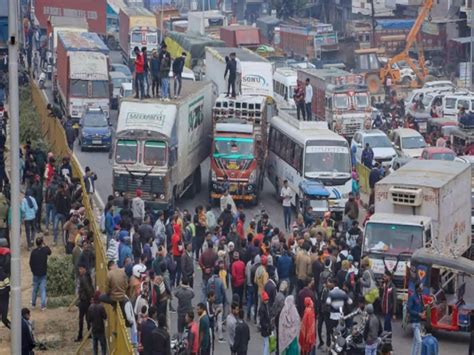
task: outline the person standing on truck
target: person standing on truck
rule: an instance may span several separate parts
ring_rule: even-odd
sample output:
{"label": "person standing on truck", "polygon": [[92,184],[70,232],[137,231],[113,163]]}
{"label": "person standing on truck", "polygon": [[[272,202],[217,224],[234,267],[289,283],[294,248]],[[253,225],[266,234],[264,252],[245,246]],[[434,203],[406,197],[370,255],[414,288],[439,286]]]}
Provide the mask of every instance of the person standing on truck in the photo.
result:
{"label": "person standing on truck", "polygon": [[228,80],[228,89],[226,97],[229,97],[229,93],[231,97],[231,98],[235,99],[236,97],[235,84],[237,72],[237,66],[236,57],[235,53],[231,53],[228,61],[226,67],[224,75],[224,79],[226,79],[227,75],[227,73],[229,73]]}
{"label": "person standing on truck", "polygon": [[300,113],[301,113],[303,121],[305,120],[305,102],[304,91],[302,87],[301,81],[297,81],[297,86],[294,91],[294,96],[293,96],[297,111],[297,119],[300,120]]}
{"label": "person standing on truck", "polygon": [[312,119],[312,109],[313,89],[311,83],[310,85],[310,80],[308,77],[305,82],[306,83],[305,88],[305,95],[304,99],[305,101],[306,119],[309,121],[313,120]]}
{"label": "person standing on truck", "polygon": [[164,42],[162,45],[162,50],[159,56],[160,60],[160,67],[161,89],[161,96],[163,100],[168,101],[170,97],[169,82],[169,74],[171,66],[171,59],[170,54],[167,50],[167,46]]}
{"label": "person standing on truck", "polygon": [[239,58],[235,57],[236,65],[236,93],[237,95],[241,95],[242,94],[241,85],[242,75],[242,71],[241,62]]}
{"label": "person standing on truck", "polygon": [[146,85],[146,90],[143,91],[147,94],[144,94],[145,98],[150,98],[149,91],[150,93],[149,74],[149,64],[148,60],[147,47],[145,46],[141,48],[144,64],[144,85]]}
{"label": "person standing on truck", "polygon": [[135,98],[138,99],[138,98],[143,99],[144,97],[144,59],[142,54],[138,46],[134,46],[134,52],[136,56],[135,63]]}
{"label": "person standing on truck", "polygon": [[186,57],[186,53],[182,51],[182,55],[174,60],[172,68],[173,72],[174,84],[174,98],[176,99],[180,97],[180,94],[182,86],[182,71],[183,73]]}
{"label": "person standing on truck", "polygon": [[158,56],[158,52],[155,48],[152,52],[152,57],[150,61],[150,67],[152,83],[152,96],[154,97],[158,97],[159,95],[160,79],[160,61]]}
{"label": "person standing on truck", "polygon": [[280,197],[282,199],[282,203],[284,216],[285,229],[288,233],[290,231],[291,221],[291,200],[293,197],[293,193],[291,189],[288,185],[288,180],[284,180],[282,190],[281,188]]}

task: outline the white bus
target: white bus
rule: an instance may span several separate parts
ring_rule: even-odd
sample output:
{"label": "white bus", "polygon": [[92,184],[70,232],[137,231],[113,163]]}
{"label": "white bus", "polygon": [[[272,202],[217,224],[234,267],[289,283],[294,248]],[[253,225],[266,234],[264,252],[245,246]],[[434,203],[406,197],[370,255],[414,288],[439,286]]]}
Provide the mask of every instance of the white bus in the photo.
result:
{"label": "white bus", "polygon": [[294,102],[293,97],[294,90],[297,85],[297,71],[293,68],[286,67],[282,68],[277,68],[273,75],[273,84],[274,98],[279,108],[295,108],[296,106]]}
{"label": "white bus", "polygon": [[345,138],[328,129],[326,122],[309,121],[298,121],[295,117],[295,111],[280,109],[279,115],[272,118],[270,122],[269,151],[267,162],[267,174],[270,181],[274,186],[278,197],[284,180],[288,180],[290,186],[294,192],[295,197],[291,203],[295,206],[299,206],[299,199],[303,198],[299,194],[299,184],[306,180],[320,181],[330,193],[329,200],[329,209],[337,213],[338,217],[342,216],[348,195],[352,188],[351,171],[351,159],[349,145]]}

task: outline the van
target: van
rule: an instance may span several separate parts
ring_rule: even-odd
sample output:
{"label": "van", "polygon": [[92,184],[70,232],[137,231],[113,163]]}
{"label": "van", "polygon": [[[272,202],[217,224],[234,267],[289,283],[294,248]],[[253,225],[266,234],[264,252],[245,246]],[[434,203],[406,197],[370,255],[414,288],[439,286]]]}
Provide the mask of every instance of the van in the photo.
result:
{"label": "van", "polygon": [[453,93],[453,89],[448,88],[444,87],[445,88],[427,89],[426,88],[413,90],[406,100],[406,107],[407,113],[412,114],[414,110],[414,105],[416,101],[417,101],[421,94],[423,94],[423,103],[425,108],[423,112],[430,112],[431,108],[434,103],[442,104],[442,100],[445,96]]}
{"label": "van", "polygon": [[446,95],[443,99],[443,113],[444,117],[457,117],[458,111],[461,106],[465,108],[467,112],[474,111],[474,94],[470,92],[459,92],[450,95]]}

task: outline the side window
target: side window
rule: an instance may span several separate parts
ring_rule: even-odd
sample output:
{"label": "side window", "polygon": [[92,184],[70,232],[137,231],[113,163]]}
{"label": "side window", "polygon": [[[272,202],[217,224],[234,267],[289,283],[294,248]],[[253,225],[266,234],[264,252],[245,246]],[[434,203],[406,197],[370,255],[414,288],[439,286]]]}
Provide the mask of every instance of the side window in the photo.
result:
{"label": "side window", "polygon": [[428,157],[428,155],[426,151],[424,152],[423,153],[423,159],[425,159],[425,161]]}
{"label": "side window", "polygon": [[175,166],[175,165],[177,161],[177,152],[178,148],[175,146],[170,148],[169,157],[169,166]]}
{"label": "side window", "polygon": [[294,157],[294,166],[299,173],[301,173],[302,161],[302,155],[303,149],[301,146],[297,145],[295,146]]}
{"label": "side window", "polygon": [[462,100],[458,100],[458,102],[456,106],[458,107],[462,106],[463,107],[467,110],[469,110],[469,100],[463,99]]}
{"label": "side window", "polygon": [[282,159],[286,161],[287,160],[287,156],[286,152],[287,152],[288,139],[285,135],[281,134],[281,138],[277,141],[281,142],[279,149],[280,150],[280,154],[279,154]]}
{"label": "side window", "polygon": [[290,165],[294,166],[294,158],[295,142],[294,142],[290,139],[288,139],[287,146],[286,155],[287,161]]}

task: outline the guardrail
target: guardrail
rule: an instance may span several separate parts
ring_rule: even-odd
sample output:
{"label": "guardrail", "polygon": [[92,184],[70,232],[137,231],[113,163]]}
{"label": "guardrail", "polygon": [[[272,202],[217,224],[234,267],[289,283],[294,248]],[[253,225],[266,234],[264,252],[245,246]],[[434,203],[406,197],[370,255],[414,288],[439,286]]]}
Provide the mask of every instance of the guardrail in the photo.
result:
{"label": "guardrail", "polygon": [[[59,120],[53,117],[49,117],[47,107],[48,102],[41,90],[34,84],[31,85],[33,103],[34,103],[41,119],[41,128],[44,138],[51,144],[54,155],[59,157],[67,155],[71,156],[71,164],[73,172],[73,176],[80,178],[83,194],[83,199],[82,203],[86,210],[86,216],[90,222],[90,227],[95,236],[94,240],[96,259],[96,277],[95,275],[96,288],[102,292],[105,292],[107,281],[107,261],[102,235],[85,189],[84,181],[82,177],[84,175],[79,163],[68,147],[64,130]],[[111,305],[105,305],[107,314],[106,329],[106,334],[108,346],[108,352],[111,354],[133,354],[133,350],[128,331],[126,327],[120,307],[116,307],[115,311]],[[87,341],[83,341],[77,350],[75,354],[81,354],[86,344],[91,344]]]}

